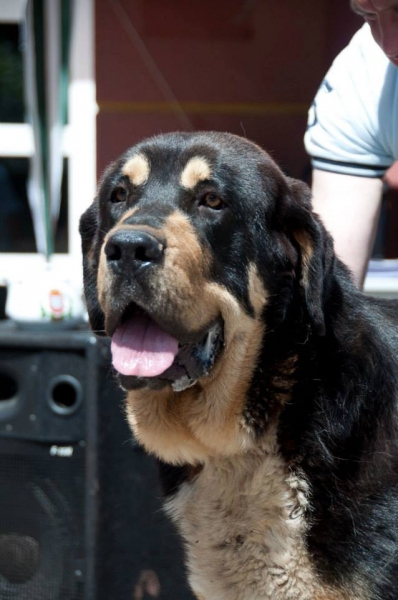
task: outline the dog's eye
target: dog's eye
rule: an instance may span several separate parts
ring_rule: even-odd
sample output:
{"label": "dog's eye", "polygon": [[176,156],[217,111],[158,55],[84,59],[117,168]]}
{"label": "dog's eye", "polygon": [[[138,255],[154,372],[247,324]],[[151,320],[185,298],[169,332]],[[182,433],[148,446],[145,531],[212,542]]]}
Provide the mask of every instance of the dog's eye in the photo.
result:
{"label": "dog's eye", "polygon": [[213,210],[222,210],[225,206],[224,202],[216,195],[212,193],[207,193],[202,199],[200,203],[200,205],[207,207]]}
{"label": "dog's eye", "polygon": [[115,203],[120,202],[125,202],[127,198],[127,192],[128,191],[123,188],[116,188],[113,192],[111,197],[111,201]]}

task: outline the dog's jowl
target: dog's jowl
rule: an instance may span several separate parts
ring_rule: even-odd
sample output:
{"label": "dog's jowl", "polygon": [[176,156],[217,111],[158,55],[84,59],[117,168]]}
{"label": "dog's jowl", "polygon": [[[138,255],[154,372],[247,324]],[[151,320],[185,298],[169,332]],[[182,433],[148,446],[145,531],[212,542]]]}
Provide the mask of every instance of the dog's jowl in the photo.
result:
{"label": "dog's jowl", "polygon": [[332,240],[311,208],[310,191],[301,182],[285,177],[268,154],[249,141],[230,134],[212,133],[174,134],[153,137],[133,147],[107,169],[99,185],[98,196],[81,219],[85,291],[92,330],[111,337],[113,366],[121,386],[126,390],[126,414],[138,442],[158,458],[165,495],[165,507],[184,540],[189,581],[194,593],[203,600],[396,600],[398,593],[398,480],[397,417],[398,362],[397,302],[368,298],[354,287],[349,273],[334,255]]}

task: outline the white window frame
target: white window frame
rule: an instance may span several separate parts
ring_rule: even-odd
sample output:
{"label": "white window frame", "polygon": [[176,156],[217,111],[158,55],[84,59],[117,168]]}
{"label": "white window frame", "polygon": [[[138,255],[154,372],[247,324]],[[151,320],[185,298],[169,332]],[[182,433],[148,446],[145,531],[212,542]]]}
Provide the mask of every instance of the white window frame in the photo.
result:
{"label": "white window frame", "polygon": [[[63,146],[63,154],[68,160],[68,186],[69,190],[68,205],[68,254],[54,254],[51,261],[54,267],[75,281],[81,280],[81,255],[78,225],[81,214],[94,198],[96,187],[96,117],[98,110],[96,99],[94,61],[94,0],[78,0],[74,5],[74,14],[71,44],[70,79],[68,94],[68,107],[69,123],[64,127]],[[0,123],[0,157],[30,157],[34,151],[33,133],[30,124]],[[12,281],[21,277],[21,273],[39,271],[43,268],[44,258],[36,253],[0,253],[0,280]],[[17,23],[21,21],[25,0],[0,0],[0,22]]]}
{"label": "white window frame", "polygon": [[[78,283],[82,281],[80,240],[78,229],[79,217],[93,199],[96,191],[96,117],[98,110],[96,99],[94,61],[94,0],[77,0],[74,4],[74,13],[71,47],[70,82],[68,94],[69,110],[69,124],[64,127],[63,153],[68,159],[68,185],[69,189],[68,206],[69,211],[68,230],[68,254],[54,254],[51,262],[55,268]],[[33,134],[29,124],[18,124],[0,123],[0,157],[30,157],[34,151]],[[44,258],[36,253],[0,253],[0,281],[5,280],[11,283],[25,272],[30,273],[42,270]],[[369,273],[365,282],[365,292],[386,297],[398,297],[398,277],[373,278]],[[0,0],[0,22],[17,23],[22,19],[26,0]]]}

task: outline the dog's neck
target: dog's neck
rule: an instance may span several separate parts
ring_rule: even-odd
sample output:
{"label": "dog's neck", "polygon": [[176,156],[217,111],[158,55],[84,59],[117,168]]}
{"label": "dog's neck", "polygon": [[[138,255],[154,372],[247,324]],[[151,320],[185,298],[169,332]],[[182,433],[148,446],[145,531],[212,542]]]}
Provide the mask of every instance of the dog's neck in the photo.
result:
{"label": "dog's neck", "polygon": [[308,525],[306,514],[309,508],[309,487],[307,481],[299,472],[293,473],[279,453],[276,426],[272,425],[255,448],[239,456],[210,458],[205,463],[202,470],[186,480],[166,504],[166,509],[177,526],[185,541],[191,585],[198,597],[215,600],[263,600],[267,598],[282,600],[293,598],[300,600],[311,600],[315,598],[342,600],[342,596],[336,596],[331,588],[329,596],[324,595],[325,588],[321,586],[315,573],[305,546],[305,536]]}

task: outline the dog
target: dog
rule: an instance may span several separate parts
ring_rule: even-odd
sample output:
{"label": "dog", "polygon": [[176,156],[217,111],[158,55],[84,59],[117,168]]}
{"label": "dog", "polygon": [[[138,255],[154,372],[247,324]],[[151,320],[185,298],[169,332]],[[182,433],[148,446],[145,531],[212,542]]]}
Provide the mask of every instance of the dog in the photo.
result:
{"label": "dog", "polygon": [[138,143],[107,168],[99,184],[98,195],[81,219],[85,295],[92,330],[111,337],[112,362],[120,384],[126,391],[126,416],[137,441],[159,460],[166,510],[183,538],[189,584],[199,600],[396,600],[398,593],[398,474],[397,425],[398,355],[398,302],[368,297],[355,288],[348,270],[335,256],[331,238],[312,209],[310,191],[304,183],[285,176],[270,155],[251,141],[229,133],[201,132],[163,134]]}

